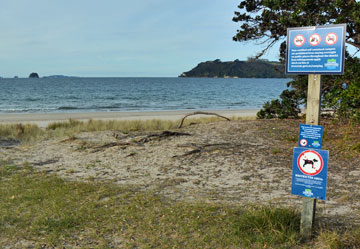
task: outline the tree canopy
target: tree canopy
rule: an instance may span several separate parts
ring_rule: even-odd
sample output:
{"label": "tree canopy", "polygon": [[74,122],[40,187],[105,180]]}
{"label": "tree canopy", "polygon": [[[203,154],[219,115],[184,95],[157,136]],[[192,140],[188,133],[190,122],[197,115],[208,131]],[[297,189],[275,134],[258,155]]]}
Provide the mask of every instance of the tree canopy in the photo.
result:
{"label": "tree canopy", "polygon": [[[323,108],[328,108],[334,110],[336,115],[347,118],[354,118],[360,122],[360,59],[354,56],[360,51],[360,1],[352,0],[248,0],[242,2],[238,5],[239,11],[235,11],[234,22],[239,22],[240,26],[233,38],[234,41],[244,42],[245,41],[259,41],[260,43],[265,44],[265,48],[260,51],[256,57],[258,58],[265,54],[274,44],[280,42],[280,51],[279,58],[281,62],[285,62],[287,28],[294,27],[313,26],[345,23],[347,27],[346,34],[346,42],[356,49],[356,53],[351,55],[346,51],[345,72],[343,76],[323,76],[322,103]],[[292,88],[284,91],[280,96],[281,100],[275,100],[265,103],[264,107],[258,114],[258,118],[278,118],[297,117],[300,111],[299,105],[306,103],[307,76],[295,76],[293,81],[289,82],[287,86]]]}
{"label": "tree canopy", "polygon": [[346,42],[360,50],[360,2],[355,0],[247,0],[240,3],[237,7],[242,11],[235,11],[235,16],[232,21],[241,23],[240,28],[232,39],[235,41],[259,40],[268,46],[257,55],[260,57],[277,42],[283,40],[280,47],[280,53],[281,59],[285,58],[286,41],[284,39],[287,34],[287,28],[293,27],[312,26],[346,23],[347,29]]}

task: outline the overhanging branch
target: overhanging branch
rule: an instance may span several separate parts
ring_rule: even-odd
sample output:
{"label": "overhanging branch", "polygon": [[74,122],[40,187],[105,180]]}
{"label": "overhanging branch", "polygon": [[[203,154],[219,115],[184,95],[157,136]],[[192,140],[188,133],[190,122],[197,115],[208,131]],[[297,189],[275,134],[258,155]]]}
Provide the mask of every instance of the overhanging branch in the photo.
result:
{"label": "overhanging branch", "polygon": [[355,47],[360,49],[360,44],[347,40],[346,43],[347,43]]}

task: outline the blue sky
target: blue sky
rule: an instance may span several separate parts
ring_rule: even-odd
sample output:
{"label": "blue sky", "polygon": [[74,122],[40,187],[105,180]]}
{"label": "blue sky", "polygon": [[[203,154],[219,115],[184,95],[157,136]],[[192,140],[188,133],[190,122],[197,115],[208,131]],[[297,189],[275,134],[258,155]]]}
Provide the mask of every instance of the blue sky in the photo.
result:
{"label": "blue sky", "polygon": [[[245,60],[250,56],[254,56],[263,46],[253,42],[245,43],[233,42],[232,39],[239,25],[232,21],[233,14],[240,1],[228,0],[134,0],[130,1],[118,0],[2,0],[0,4],[0,77],[26,77],[32,72],[37,72],[41,76],[60,74],[68,75],[94,77],[147,77],[175,77],[204,61],[218,59],[225,61],[238,59]],[[277,61],[278,47],[274,47],[264,58]]]}

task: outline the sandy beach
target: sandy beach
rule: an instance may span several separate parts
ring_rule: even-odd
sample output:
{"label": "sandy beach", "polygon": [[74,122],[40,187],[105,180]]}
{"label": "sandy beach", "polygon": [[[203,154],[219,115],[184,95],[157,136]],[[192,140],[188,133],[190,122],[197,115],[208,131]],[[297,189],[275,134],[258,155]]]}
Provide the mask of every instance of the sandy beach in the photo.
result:
{"label": "sandy beach", "polygon": [[[179,111],[177,110],[175,111],[162,111],[140,112],[90,112],[68,113],[36,113],[32,114],[28,113],[20,114],[0,114],[0,124],[8,124],[21,123],[26,124],[26,123],[39,125],[37,126],[42,127],[47,127],[48,124],[55,122],[66,121],[70,119],[75,119],[81,121],[86,121],[91,119],[96,120],[149,120],[153,119],[168,120],[178,120],[187,114],[192,113],[197,110],[183,110]],[[257,109],[244,109],[242,110],[208,110],[205,112],[214,112],[218,114],[229,118],[234,116],[241,117],[254,117],[258,111]]]}

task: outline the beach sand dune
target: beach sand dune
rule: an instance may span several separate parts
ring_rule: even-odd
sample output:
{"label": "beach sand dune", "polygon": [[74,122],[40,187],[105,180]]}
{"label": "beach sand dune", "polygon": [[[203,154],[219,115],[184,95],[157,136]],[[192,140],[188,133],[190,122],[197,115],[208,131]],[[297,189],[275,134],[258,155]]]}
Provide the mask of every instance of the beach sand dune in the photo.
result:
{"label": "beach sand dune", "polygon": [[[298,128],[301,120],[243,120],[241,121],[221,121],[205,124],[196,124],[172,131],[182,133],[177,136],[161,136],[162,131],[152,132],[132,132],[125,134],[118,131],[82,132],[71,138],[52,138],[29,144],[25,144],[9,147],[0,147],[0,157],[19,165],[28,164],[39,170],[59,175],[69,180],[82,181],[94,180],[99,181],[108,181],[118,184],[131,185],[139,189],[159,191],[163,195],[176,200],[202,200],[210,202],[223,202],[244,205],[250,203],[270,203],[292,206],[300,208],[301,198],[290,194],[292,169],[292,152],[297,143]],[[326,202],[318,201],[318,216],[340,216],[353,222],[359,222],[360,195],[351,195],[360,175],[360,157],[343,156],[331,143],[331,138],[325,150],[331,148],[328,178],[328,197]],[[336,127],[329,122],[327,129],[329,134],[335,133]]]}

